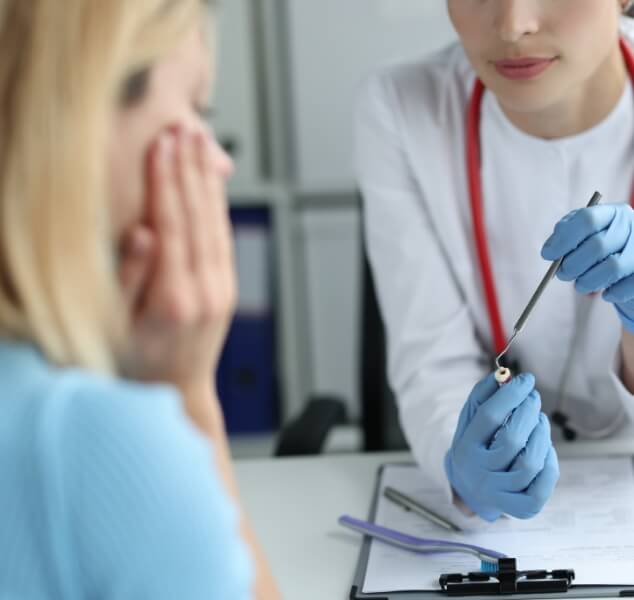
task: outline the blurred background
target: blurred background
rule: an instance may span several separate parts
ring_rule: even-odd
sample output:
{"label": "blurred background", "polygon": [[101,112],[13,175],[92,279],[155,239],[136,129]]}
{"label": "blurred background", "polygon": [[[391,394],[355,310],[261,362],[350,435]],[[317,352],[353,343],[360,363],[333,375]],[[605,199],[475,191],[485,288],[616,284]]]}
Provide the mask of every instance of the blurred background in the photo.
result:
{"label": "blurred background", "polygon": [[360,202],[355,184],[353,150],[353,111],[358,84],[377,66],[397,60],[417,59],[455,39],[443,0],[223,0],[220,12],[219,72],[214,126],[219,140],[233,156],[238,169],[228,191],[235,229],[240,292],[239,307],[221,363],[218,382],[235,457],[269,456],[275,452],[281,428],[297,422],[312,398],[337,398],[345,408],[345,416],[337,415],[338,426],[329,433],[325,445],[327,451],[352,451],[364,448],[363,416],[362,351],[365,340],[362,317],[364,298]]}

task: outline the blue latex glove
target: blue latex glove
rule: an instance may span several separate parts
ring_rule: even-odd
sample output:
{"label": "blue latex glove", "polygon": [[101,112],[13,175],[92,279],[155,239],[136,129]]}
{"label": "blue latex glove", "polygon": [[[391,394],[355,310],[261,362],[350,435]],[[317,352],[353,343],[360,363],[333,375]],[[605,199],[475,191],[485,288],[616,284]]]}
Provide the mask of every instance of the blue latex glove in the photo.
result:
{"label": "blue latex glove", "polygon": [[582,294],[587,294],[601,291],[605,300],[614,304],[623,324],[630,332],[634,332],[634,237],[632,233],[634,221],[634,212],[629,205],[610,205],[606,204],[577,210],[570,213],[555,226],[554,232],[546,242],[542,250],[542,258],[552,261],[565,257],[557,274],[558,278],[564,281],[575,281],[575,289]]}
{"label": "blue latex glove", "polygon": [[454,490],[471,510],[487,521],[494,521],[504,513],[519,518],[529,518],[538,514],[552,494],[559,477],[559,467],[556,453],[552,445],[548,419],[541,411],[541,399],[535,388],[535,378],[529,374],[518,375],[500,389],[492,374],[477,384],[463,407],[451,447],[445,458],[445,471]]}

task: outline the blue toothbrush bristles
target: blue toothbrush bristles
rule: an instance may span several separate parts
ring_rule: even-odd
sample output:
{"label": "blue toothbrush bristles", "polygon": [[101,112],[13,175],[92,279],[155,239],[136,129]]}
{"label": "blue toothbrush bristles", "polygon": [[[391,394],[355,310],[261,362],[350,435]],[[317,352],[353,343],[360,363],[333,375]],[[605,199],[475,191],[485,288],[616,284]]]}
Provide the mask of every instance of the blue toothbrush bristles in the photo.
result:
{"label": "blue toothbrush bristles", "polygon": [[498,571],[498,563],[485,560],[481,560],[481,572],[490,573]]}

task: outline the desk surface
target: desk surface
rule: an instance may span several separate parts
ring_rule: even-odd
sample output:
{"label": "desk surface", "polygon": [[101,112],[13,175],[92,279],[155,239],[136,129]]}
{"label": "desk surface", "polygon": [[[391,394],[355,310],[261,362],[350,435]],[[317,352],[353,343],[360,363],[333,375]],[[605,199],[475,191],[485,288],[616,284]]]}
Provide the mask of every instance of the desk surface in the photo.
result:
{"label": "desk surface", "polygon": [[409,460],[409,454],[386,454],[346,455],[311,458],[241,461],[236,463],[238,481],[245,507],[268,557],[285,599],[294,600],[342,600],[347,598],[358,556],[360,537],[346,531],[336,524],[340,514],[346,513],[363,518],[367,516],[377,470],[381,463],[396,460]]}
{"label": "desk surface", "polygon": [[[276,459],[241,461],[236,462],[237,477],[246,509],[268,557],[285,599],[294,600],[343,600],[348,596],[360,545],[361,537],[340,528],[337,524],[338,517],[344,513],[363,518],[367,517],[378,467],[385,462],[412,460],[405,452],[376,454],[329,455],[312,458]],[[577,456],[623,454],[634,455],[634,436],[629,429],[616,439],[602,442],[575,442],[558,448],[560,456]]]}

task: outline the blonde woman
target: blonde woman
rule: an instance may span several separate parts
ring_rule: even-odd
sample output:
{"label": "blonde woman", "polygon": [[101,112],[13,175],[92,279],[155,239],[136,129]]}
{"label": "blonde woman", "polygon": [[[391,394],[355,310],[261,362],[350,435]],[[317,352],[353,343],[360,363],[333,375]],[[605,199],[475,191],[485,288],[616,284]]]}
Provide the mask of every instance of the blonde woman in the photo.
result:
{"label": "blonde woman", "polygon": [[276,588],[238,503],[221,412],[211,382],[234,304],[235,284],[224,185],[232,165],[206,133],[201,113],[207,101],[211,65],[202,34],[204,10],[199,0],[65,0],[63,6],[56,0],[0,0],[0,527],[0,598],[85,598],[279,598]]}

